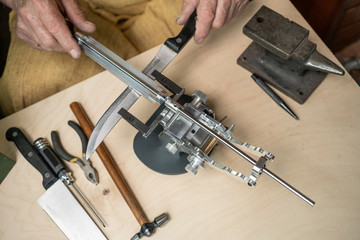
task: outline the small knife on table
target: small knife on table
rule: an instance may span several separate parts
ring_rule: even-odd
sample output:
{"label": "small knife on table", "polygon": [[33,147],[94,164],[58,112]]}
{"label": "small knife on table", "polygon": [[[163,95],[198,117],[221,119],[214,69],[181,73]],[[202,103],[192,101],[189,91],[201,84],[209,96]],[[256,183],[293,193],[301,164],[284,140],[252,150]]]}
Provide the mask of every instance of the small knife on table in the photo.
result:
{"label": "small knife on table", "polygon": [[[89,139],[86,154],[86,159],[89,159],[93,153],[112,129],[122,117],[118,112],[122,109],[129,110],[141,95],[131,87],[127,87],[105,112],[96,125]],[[167,67],[187,43],[193,36],[195,32],[196,18],[196,9],[190,17],[177,36],[166,40],[154,58],[137,77],[141,78],[145,74],[148,78],[155,79],[152,74],[155,70],[160,73]],[[95,40],[90,37],[75,33],[75,37],[78,41],[79,46],[84,52],[88,56],[118,77],[121,78],[120,69],[113,66],[112,62],[116,62],[118,66],[127,66],[126,71],[136,72],[136,69],[129,65],[122,59],[106,48]]]}
{"label": "small knife on table", "polygon": [[13,127],[7,130],[6,135],[7,140],[14,142],[18,149],[27,161],[36,169],[40,172],[43,178],[42,186],[47,190],[38,200],[38,203],[60,229],[68,239],[75,240],[86,239],[101,240],[105,240],[107,239],[80,204],[61,180],[57,176],[22,132],[20,129]]}

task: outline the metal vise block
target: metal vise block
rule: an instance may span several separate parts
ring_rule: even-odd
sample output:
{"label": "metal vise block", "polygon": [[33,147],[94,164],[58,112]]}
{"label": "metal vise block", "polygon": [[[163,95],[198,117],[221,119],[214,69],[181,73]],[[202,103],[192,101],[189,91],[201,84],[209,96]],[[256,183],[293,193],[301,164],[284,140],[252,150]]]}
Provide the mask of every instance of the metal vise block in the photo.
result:
{"label": "metal vise block", "polygon": [[243,28],[244,34],[254,40],[238,59],[237,63],[251,72],[260,75],[270,84],[302,105],[306,100],[326,76],[328,72],[340,75],[344,74],[343,70],[316,50],[316,44],[308,40],[309,32],[308,30],[266,7],[262,6]]}

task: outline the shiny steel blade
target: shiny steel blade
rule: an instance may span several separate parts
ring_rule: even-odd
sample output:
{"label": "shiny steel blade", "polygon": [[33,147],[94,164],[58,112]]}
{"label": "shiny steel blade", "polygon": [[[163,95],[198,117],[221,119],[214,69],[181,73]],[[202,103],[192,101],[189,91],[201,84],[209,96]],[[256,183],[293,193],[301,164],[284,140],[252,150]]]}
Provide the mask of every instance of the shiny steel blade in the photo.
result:
{"label": "shiny steel blade", "polygon": [[136,101],[139,98],[140,94],[128,87],[121,94],[111,105],[102,116],[96,125],[89,139],[87,148],[86,153],[86,159],[89,159],[90,157],[96,149],[102,142],[112,129],[122,117],[118,112],[119,112],[121,108],[128,110]]}
{"label": "shiny steel blade", "polygon": [[[181,50],[193,36],[195,32],[196,20],[196,9],[191,15],[178,35],[173,38],[168,38],[160,48],[160,49],[154,58],[142,72],[142,74],[148,78],[155,79],[152,75],[153,71],[156,70],[161,73],[172,61]],[[139,96],[136,99],[132,89],[136,89],[141,95],[144,95],[144,91],[140,91],[137,87],[132,85],[138,79],[134,78],[129,82],[123,81],[129,85],[130,89],[128,87],[113,104],[114,105],[113,110],[109,108],[101,119],[101,123],[96,125],[94,131],[91,135],[87,149],[86,158],[88,159],[102,141],[114,126],[122,117],[117,113],[118,106],[122,105],[121,101],[125,101],[130,107],[134,104]],[[75,37],[78,41],[79,45],[86,54],[101,65],[102,65],[116,76],[124,75],[118,72],[118,68],[114,69],[112,64],[109,65],[109,59],[114,59],[121,63],[120,58],[90,37],[85,37],[78,33],[75,33]],[[154,92],[148,92],[149,88],[146,88],[145,95],[151,102]],[[132,72],[136,73],[136,70],[131,65],[126,68],[133,71]],[[106,121],[110,116],[113,120]],[[140,73],[136,75],[142,77]],[[101,54],[104,53],[104,55],[100,57]],[[153,84],[147,83],[151,86]],[[122,100],[120,99],[123,94]],[[106,128],[103,130],[100,128]]]}
{"label": "shiny steel blade", "polygon": [[82,207],[69,190],[64,184],[64,183],[58,180],[38,199],[38,203],[50,217],[68,239],[73,240],[83,239],[94,240],[103,240],[107,239],[87,213]]}
{"label": "shiny steel blade", "polygon": [[[106,111],[100,119],[96,125],[89,139],[86,154],[86,159],[89,159],[90,157],[117,123],[121,120],[122,116],[118,113],[122,107],[127,110],[137,101],[141,94],[137,93],[133,88],[127,87]],[[173,51],[165,45],[162,45],[159,51],[153,59],[142,72],[149,77],[153,79],[155,78],[150,74],[155,70],[161,72],[168,66],[175,57],[177,53]],[[108,53],[109,55],[113,55],[113,53]],[[94,60],[97,59],[93,57]]]}
{"label": "shiny steel blade", "polygon": [[152,60],[145,68],[142,72],[152,79],[154,79],[154,77],[150,74],[152,74],[154,70],[156,70],[161,73],[172,61],[176,56],[178,54],[172,50],[164,44],[163,44],[156,55]]}

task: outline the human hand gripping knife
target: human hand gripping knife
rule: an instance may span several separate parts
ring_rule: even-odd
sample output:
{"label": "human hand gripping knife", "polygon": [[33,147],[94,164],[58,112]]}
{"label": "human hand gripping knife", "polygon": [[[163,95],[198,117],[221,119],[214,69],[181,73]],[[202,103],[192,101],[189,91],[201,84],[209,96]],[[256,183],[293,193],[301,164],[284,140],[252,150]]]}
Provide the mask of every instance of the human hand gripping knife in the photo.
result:
{"label": "human hand gripping knife", "polygon": [[[194,91],[192,100],[183,104],[179,103],[184,94],[185,90],[160,73],[174,57],[169,60],[169,55],[161,54],[164,49],[172,51],[163,45],[154,59],[143,72],[139,71],[91,37],[76,33],[74,33],[80,47],[88,56],[108,70],[129,86],[116,100],[99,120],[89,140],[86,156],[88,158],[120,119],[123,118],[143,134],[145,138],[149,136],[157,126],[162,126],[161,136],[167,139],[166,149],[172,153],[181,152],[187,154],[188,163],[184,169],[196,175],[198,167],[206,163],[231,175],[245,182],[250,186],[255,186],[259,176],[263,173],[269,176],[296,195],[312,206],[316,203],[266,168],[268,162],[275,158],[272,154],[250,144],[236,140],[232,134],[234,126],[226,127],[220,122],[214,119],[214,112],[206,104],[208,97],[200,91]],[[218,141],[222,143],[253,165],[252,171],[249,176],[222,165],[210,158],[209,154]],[[162,111],[157,115],[151,123],[145,124],[127,111],[141,95],[153,103],[157,102],[163,107]],[[176,45],[183,44],[183,40],[179,37],[172,43]],[[157,62],[163,62],[167,62],[166,66],[157,69]],[[258,162],[243,151],[259,156]],[[133,97],[128,97],[130,92]],[[158,82],[153,81],[154,77]]]}
{"label": "human hand gripping knife", "polygon": [[[39,171],[43,178],[42,184],[46,191],[38,200],[38,203],[64,234],[68,239],[75,240],[85,239],[102,240],[107,239],[80,204],[65,185],[65,181],[70,181],[68,174],[61,174],[56,172],[63,172],[65,169],[53,161],[50,163],[45,160],[38,150],[38,147],[33,146],[19,128],[12,127],[7,130],[6,137],[8,141],[13,141],[26,160],[35,168]],[[51,155],[52,153],[48,151],[44,151],[43,154]]]}

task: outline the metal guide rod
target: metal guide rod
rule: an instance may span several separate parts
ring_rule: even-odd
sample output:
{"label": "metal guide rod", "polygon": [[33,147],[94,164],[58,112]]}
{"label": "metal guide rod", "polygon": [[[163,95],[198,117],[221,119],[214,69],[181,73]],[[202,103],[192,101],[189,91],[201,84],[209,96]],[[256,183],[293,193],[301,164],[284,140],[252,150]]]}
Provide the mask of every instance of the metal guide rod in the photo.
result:
{"label": "metal guide rod", "polygon": [[165,97],[168,95],[166,89],[161,85],[154,81],[121,58],[112,52],[94,39],[89,36],[80,34],[81,33],[75,33],[74,35],[77,40],[79,45],[84,52],[84,53],[113,74],[120,79],[130,87],[138,92],[147,99],[151,102],[163,102]]}
{"label": "metal guide rod", "polygon": [[[222,143],[228,147],[242,157],[253,165],[256,165],[256,161],[235,146],[230,142],[225,139],[220,135],[215,132],[199,121],[188,113],[184,111],[183,110],[181,106],[176,102],[172,100],[172,104],[168,104],[168,102],[165,102],[166,105],[172,109],[177,108],[179,113],[191,121],[195,123],[209,134],[217,139]],[[286,182],[266,168],[265,169],[264,167],[263,172],[276,181],[307,203],[312,206],[316,203],[315,202],[299,191]]]}
{"label": "metal guide rod", "polygon": [[72,185],[75,190],[83,201],[94,215],[104,228],[106,225],[104,221],[100,216],[98,213],[90,203],[86,197],[83,194],[74,182],[73,182],[69,185]]}

